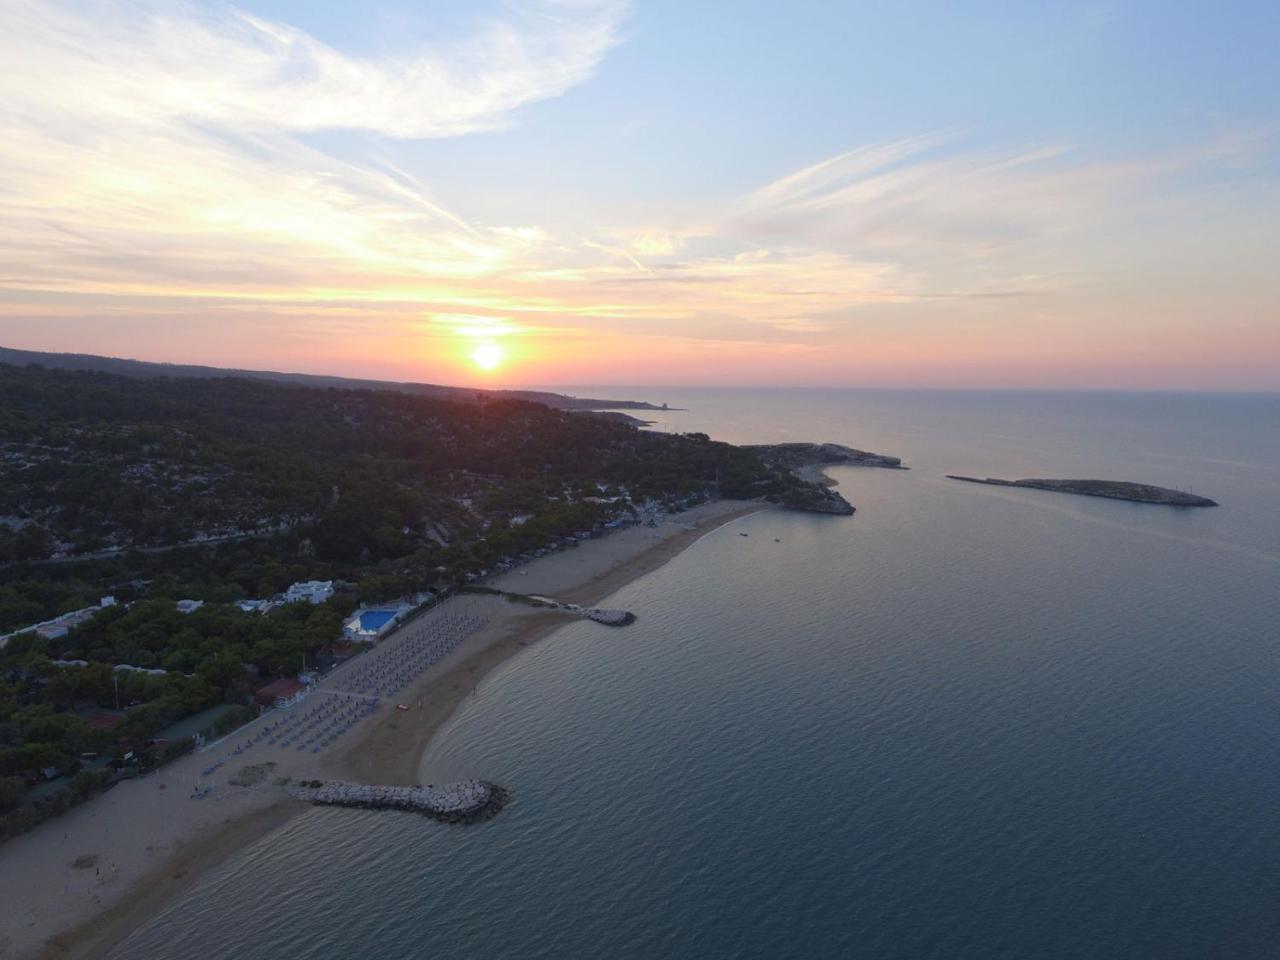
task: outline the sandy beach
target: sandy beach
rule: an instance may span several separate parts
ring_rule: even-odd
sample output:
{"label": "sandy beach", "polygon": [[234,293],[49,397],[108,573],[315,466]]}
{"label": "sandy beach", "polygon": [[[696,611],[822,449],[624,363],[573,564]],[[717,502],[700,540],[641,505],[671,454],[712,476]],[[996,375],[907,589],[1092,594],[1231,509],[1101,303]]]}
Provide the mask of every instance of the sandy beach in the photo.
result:
{"label": "sandy beach", "polygon": [[[487,620],[451,652],[326,749],[304,752],[265,743],[227,761],[208,796],[193,800],[192,790],[210,781],[201,772],[277,717],[278,710],[236,732],[224,742],[183,758],[152,775],[123,783],[76,809],[0,846],[0,960],[59,958],[83,960],[100,957],[231,855],[286,823],[307,807],[287,796],[280,786],[285,779],[328,778],[391,784],[416,784],[425,748],[486,673],[571,620],[569,613],[536,609],[495,596],[463,595],[450,600],[385,639],[375,651],[353,659],[325,678],[303,703],[290,709],[301,713],[319,704],[357,702],[344,690],[373,657],[395,653],[397,643],[449,617],[465,616]],[[487,582],[498,589],[544,595],[580,605],[594,605],[629,582],[662,565],[712,529],[767,506],[755,502],[717,501],[666,519],[655,527],[635,526],[541,558]]]}

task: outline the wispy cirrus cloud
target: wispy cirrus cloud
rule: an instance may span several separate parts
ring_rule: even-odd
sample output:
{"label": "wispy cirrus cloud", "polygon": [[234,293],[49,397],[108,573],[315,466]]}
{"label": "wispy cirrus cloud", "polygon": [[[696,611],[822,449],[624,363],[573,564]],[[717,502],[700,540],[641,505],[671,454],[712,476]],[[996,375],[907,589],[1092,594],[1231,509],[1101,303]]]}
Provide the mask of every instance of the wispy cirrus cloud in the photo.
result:
{"label": "wispy cirrus cloud", "polygon": [[0,272],[0,283],[17,288],[134,295],[304,295],[489,272],[537,242],[537,230],[486,230],[470,225],[435,199],[426,186],[379,155],[338,158],[311,145],[302,133],[356,128],[400,139],[455,136],[503,125],[523,105],[558,95],[586,78],[618,39],[626,5],[619,0],[544,0],[511,8],[507,20],[486,19],[469,38],[407,56],[359,59],[338,52],[293,26],[266,21],[229,6],[202,7],[180,0],[12,0],[0,7]]}
{"label": "wispy cirrus cloud", "polygon": [[741,198],[730,213],[727,228],[759,237],[817,243],[870,255],[893,251],[895,255],[955,262],[1096,227],[1115,215],[1120,206],[1129,210],[1163,193],[1179,177],[1244,162],[1258,152],[1264,141],[1256,136],[1225,135],[1192,147],[1140,156],[1100,158],[1070,144],[1032,144],[1004,150],[970,148],[959,136],[940,132],[865,146],[824,160],[770,182]]}
{"label": "wispy cirrus cloud", "polygon": [[[1225,137],[1181,150],[1121,158],[1058,142],[975,148],[959,133],[937,132],[860,146],[780,175],[735,199],[685,198],[682,214],[622,226],[482,223],[457,210],[413,173],[397,141],[461,136],[518,122],[522,108],[585,82],[620,38],[626,7],[620,0],[544,0],[507,7],[463,38],[386,56],[358,57],[327,45],[294,26],[184,0],[6,0],[0,11],[0,332],[34,324],[159,331],[176,343],[184,324],[193,343],[216,327],[232,347],[272,338],[281,357],[338,355],[358,344],[373,361],[405,352],[405,343],[496,336],[540,345],[567,358],[611,344],[625,365],[641,342],[700,367],[699,349],[753,356],[766,373],[772,352],[825,358],[884,356],[898,363],[930,335],[931,348],[966,355],[1042,327],[1048,344],[1070,326],[1053,298],[1078,293],[1083,270],[1106,270],[1107,246],[1138,220],[1204,224],[1218,197],[1178,188],[1182,180],[1247,169],[1258,149],[1256,137]],[[363,131],[374,136],[346,137],[341,155],[321,149],[323,131]],[[600,218],[609,221],[609,198],[600,198]],[[560,222],[549,199],[546,221]]]}
{"label": "wispy cirrus cloud", "polygon": [[201,6],[180,0],[7,0],[0,18],[0,73],[7,97],[17,94],[25,105],[48,104],[55,108],[53,119],[110,118],[129,124],[194,123],[239,130],[309,132],[340,129],[373,131],[395,137],[421,138],[455,136],[502,125],[518,107],[561,94],[587,78],[619,39],[626,6],[623,0],[544,0],[509,9],[507,18],[485,20],[471,36],[400,55],[369,58],[346,55],[294,26],[254,16],[232,6]]}

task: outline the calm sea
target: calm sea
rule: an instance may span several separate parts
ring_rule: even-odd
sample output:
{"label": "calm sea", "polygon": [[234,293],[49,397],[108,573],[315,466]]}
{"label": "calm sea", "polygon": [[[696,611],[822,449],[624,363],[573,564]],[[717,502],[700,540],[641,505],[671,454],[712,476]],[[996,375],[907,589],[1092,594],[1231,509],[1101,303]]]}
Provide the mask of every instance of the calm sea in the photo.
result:
{"label": "calm sea", "polygon": [[[653,397],[690,410],[663,414],[660,429],[701,430],[730,441],[830,440],[904,457],[911,471],[836,468],[841,490],[859,509],[852,519],[765,512],[724,527],[610,600],[640,615],[626,631],[580,623],[566,628],[487,678],[425,761],[433,780],[482,775],[512,787],[516,801],[491,823],[458,829],[406,816],[316,809],[238,856],[115,952],[116,960],[418,958],[1008,958],[1276,958],[1280,945],[1280,397],[705,391]],[[1039,492],[979,487],[942,479],[944,473],[1125,479],[1190,489],[1222,502],[1218,509],[1184,511]]]}

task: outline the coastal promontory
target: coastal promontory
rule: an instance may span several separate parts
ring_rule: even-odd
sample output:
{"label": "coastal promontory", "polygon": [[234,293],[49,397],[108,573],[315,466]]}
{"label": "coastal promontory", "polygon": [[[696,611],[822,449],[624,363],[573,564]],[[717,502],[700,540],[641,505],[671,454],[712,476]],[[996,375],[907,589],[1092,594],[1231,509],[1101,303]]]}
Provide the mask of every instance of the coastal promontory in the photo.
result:
{"label": "coastal promontory", "polygon": [[792,442],[779,444],[747,445],[742,448],[755,454],[765,464],[789,472],[804,482],[802,486],[787,490],[776,502],[790,509],[839,515],[852,515],[856,510],[843,496],[831,489],[836,483],[823,472],[826,466],[845,465],[906,469],[899,458],[856,449],[833,443]]}
{"label": "coastal promontory", "polygon": [[814,466],[846,465],[880,467],[894,469],[905,469],[900,458],[861,450],[833,443],[790,442],[792,443],[747,445],[745,449],[752,451],[768,464],[790,468],[794,470]]}
{"label": "coastal promontory", "polygon": [[1135,502],[1184,507],[1209,507],[1218,505],[1216,501],[1186,492],[1152,485],[1131,482],[1088,479],[1030,479],[1008,480],[992,478],[979,478],[955,475],[946,475],[950,479],[987,485],[1028,488]]}

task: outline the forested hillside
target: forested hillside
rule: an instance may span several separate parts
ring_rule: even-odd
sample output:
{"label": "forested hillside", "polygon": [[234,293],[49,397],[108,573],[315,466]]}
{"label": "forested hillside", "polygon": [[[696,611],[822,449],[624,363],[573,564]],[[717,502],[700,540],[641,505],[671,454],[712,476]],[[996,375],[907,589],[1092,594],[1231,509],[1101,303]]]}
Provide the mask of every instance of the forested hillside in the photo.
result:
{"label": "forested hillside", "polygon": [[[103,373],[0,365],[0,838],[29,826],[122,776],[135,775],[179,748],[155,741],[165,726],[207,709],[223,710],[219,725],[242,721],[256,685],[351,654],[335,641],[356,603],[420,597],[602,530],[712,497],[768,497],[795,506],[834,496],[745,450],[697,435],[648,433],[614,416],[566,412],[519,400],[456,402],[398,392],[301,387],[234,378],[138,379]],[[340,591],[322,604],[280,602],[289,584],[311,579],[334,580]],[[72,610],[75,624],[41,633],[24,628]],[[271,599],[267,615],[239,608],[234,601]]]}
{"label": "forested hillside", "polygon": [[[748,451],[698,435],[678,436],[646,432],[614,419],[518,401],[462,404],[393,392],[302,388],[236,379],[139,380],[95,373],[0,365],[0,631],[97,597],[95,591],[134,581],[173,580],[188,592],[223,600],[279,590],[296,576],[395,577],[394,587],[423,588],[600,524],[647,499],[672,504],[711,496],[781,497],[805,485]],[[147,552],[210,541],[224,545],[166,554]]]}

